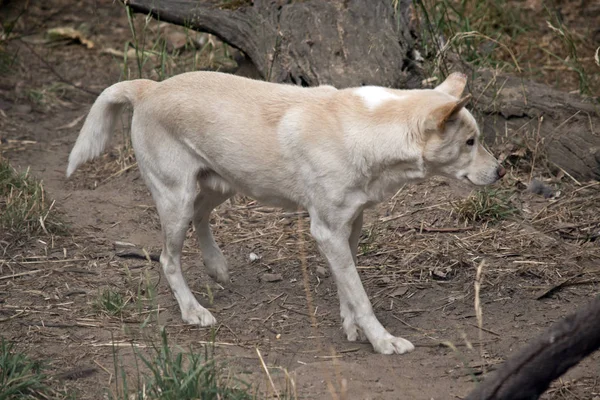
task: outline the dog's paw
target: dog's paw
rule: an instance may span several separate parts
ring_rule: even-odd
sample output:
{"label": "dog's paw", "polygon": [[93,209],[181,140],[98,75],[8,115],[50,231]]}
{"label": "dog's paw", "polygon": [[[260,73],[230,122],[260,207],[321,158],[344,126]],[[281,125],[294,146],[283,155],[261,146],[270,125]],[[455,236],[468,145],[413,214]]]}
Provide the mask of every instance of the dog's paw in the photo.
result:
{"label": "dog's paw", "polygon": [[228,271],[226,267],[223,269],[208,269],[208,272],[209,276],[217,282],[222,284],[226,284],[230,282],[230,279]]}
{"label": "dog's paw", "polygon": [[343,330],[346,335],[348,341],[353,342],[359,340],[363,340],[364,336],[358,325],[357,325],[353,314],[350,310],[350,307],[342,301],[340,304],[341,317]]}
{"label": "dog's paw", "polygon": [[372,343],[375,352],[382,354],[401,354],[409,352],[414,350],[414,345],[407,340],[400,337],[395,337],[390,335],[390,336],[385,338],[379,339],[373,342]]}
{"label": "dog's paw", "polygon": [[216,281],[222,284],[226,284],[230,282],[230,279],[226,260],[221,253],[216,256],[210,257],[206,256],[204,260],[207,272],[210,277]]}
{"label": "dog's paw", "polygon": [[198,304],[198,305],[187,310],[182,312],[182,320],[188,324],[199,325],[203,327],[211,326],[216,324],[216,320],[208,310]]}
{"label": "dog's paw", "polygon": [[359,340],[359,341],[363,341],[367,340],[367,338],[363,331],[353,322],[347,324],[343,324],[343,328],[346,335],[348,341],[353,342]]}
{"label": "dog's paw", "polygon": [[347,340],[351,342],[357,341],[359,337],[359,331],[355,324],[353,323],[352,322],[351,326],[347,327],[344,326],[344,330],[346,334]]}

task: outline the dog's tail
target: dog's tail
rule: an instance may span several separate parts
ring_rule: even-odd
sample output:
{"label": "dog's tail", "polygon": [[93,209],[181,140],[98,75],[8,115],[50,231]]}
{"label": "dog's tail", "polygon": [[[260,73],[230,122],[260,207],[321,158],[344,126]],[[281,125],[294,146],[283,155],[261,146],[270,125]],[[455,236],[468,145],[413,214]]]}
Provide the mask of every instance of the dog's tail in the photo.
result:
{"label": "dog's tail", "polygon": [[136,103],[147,89],[156,84],[153,80],[139,79],[138,80],[126,81],[115,84],[109,87],[103,91],[94,103],[87,117],[74,146],[69,156],[69,161],[66,174],[68,178],[78,167],[78,166],[96,157],[101,154],[107,145],[111,137],[116,121],[125,105],[130,104],[135,108]]}

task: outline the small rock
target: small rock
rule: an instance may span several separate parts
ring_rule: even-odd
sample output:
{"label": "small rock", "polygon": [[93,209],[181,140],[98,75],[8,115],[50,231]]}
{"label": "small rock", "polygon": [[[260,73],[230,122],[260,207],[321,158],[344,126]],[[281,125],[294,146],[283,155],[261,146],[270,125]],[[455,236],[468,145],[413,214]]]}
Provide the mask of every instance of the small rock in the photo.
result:
{"label": "small rock", "polygon": [[401,286],[396,289],[389,295],[392,297],[401,297],[405,295],[408,291],[409,290],[408,286]]}
{"label": "small rock", "polygon": [[276,274],[266,273],[262,275],[261,280],[267,282],[276,282],[284,280],[281,274]]}
{"label": "small rock", "polygon": [[260,256],[253,252],[252,251],[249,255],[249,258],[250,262],[253,262],[261,259],[261,256]]}
{"label": "small rock", "polygon": [[317,266],[316,271],[317,275],[318,275],[322,277],[327,277],[329,276],[329,272],[328,269],[322,266]]}

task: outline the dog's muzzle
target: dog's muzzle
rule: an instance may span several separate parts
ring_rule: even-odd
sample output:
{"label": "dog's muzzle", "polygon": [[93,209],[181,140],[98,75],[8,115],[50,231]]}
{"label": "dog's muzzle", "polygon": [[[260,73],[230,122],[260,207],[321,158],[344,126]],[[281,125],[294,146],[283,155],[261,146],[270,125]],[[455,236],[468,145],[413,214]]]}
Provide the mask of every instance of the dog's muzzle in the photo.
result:
{"label": "dog's muzzle", "polygon": [[479,179],[474,180],[469,177],[468,174],[465,174],[460,177],[463,180],[473,185],[478,186],[482,186],[494,183],[494,182],[499,180],[506,175],[506,169],[502,165],[498,165],[495,171],[495,175],[492,179],[492,175],[489,175],[482,182],[478,182]]}

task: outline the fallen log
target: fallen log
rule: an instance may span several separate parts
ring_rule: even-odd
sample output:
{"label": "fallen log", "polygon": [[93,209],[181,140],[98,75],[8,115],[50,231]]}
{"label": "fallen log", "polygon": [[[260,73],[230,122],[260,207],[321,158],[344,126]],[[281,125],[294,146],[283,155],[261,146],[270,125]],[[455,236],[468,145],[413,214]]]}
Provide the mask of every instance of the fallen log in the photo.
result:
{"label": "fallen log", "polygon": [[472,392],[464,400],[534,400],[544,393],[552,382],[584,358],[600,347],[600,297],[596,297],[593,301],[555,324],[535,339],[524,349],[509,359],[491,376],[485,380]]}
{"label": "fallen log", "polygon": [[478,71],[470,87],[474,98],[472,106],[483,118],[483,130],[486,141],[490,144],[505,141],[512,136],[523,136],[528,134],[534,140],[539,140],[538,156],[543,155],[553,164],[578,180],[600,180],[600,105],[597,100],[587,99],[579,95],[564,93],[548,86],[506,74],[499,74],[489,71]]}

